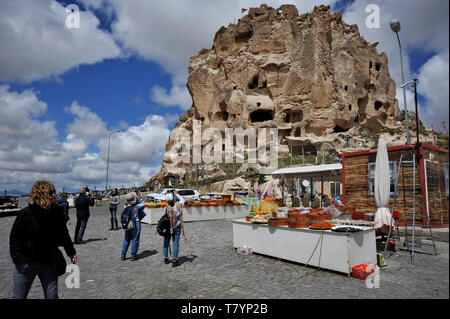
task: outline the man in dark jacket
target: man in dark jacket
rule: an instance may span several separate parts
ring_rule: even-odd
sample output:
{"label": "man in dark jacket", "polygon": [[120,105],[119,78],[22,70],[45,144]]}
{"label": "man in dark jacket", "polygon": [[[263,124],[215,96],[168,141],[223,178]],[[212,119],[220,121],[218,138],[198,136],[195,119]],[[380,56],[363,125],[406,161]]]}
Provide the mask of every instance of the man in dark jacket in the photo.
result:
{"label": "man in dark jacket", "polygon": [[75,200],[75,205],[77,213],[77,223],[75,228],[74,241],[75,244],[79,244],[82,243],[83,236],[86,229],[87,223],[90,216],[89,206],[94,206],[95,201],[91,195],[90,197],[86,196],[85,188],[81,188],[79,196]]}
{"label": "man in dark jacket", "polygon": [[56,201],[57,205],[63,208],[63,210],[65,221],[67,225],[70,225],[71,223],[69,215],[69,204],[67,200],[67,193],[61,193],[57,196]]}

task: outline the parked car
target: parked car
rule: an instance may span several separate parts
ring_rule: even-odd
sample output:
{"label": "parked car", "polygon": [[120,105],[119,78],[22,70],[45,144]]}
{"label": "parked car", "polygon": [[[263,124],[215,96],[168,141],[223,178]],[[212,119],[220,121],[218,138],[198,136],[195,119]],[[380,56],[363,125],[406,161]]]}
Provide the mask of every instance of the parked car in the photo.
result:
{"label": "parked car", "polygon": [[[169,195],[171,195],[172,194],[174,189],[170,188],[162,188],[157,192],[148,194],[147,197],[149,199],[158,202],[165,201],[169,200]],[[199,200],[200,198],[199,192],[197,190],[187,189],[180,189],[178,190],[177,190],[179,195],[183,197],[186,201],[191,200]]]}
{"label": "parked car", "polygon": [[173,188],[161,188],[158,192],[154,193],[147,194],[147,198],[150,200],[152,200],[158,202],[165,201],[169,200],[169,194],[170,196],[173,192]]}
{"label": "parked car", "polygon": [[193,200],[200,200],[200,195],[198,191],[197,190],[187,189],[179,189],[178,192],[179,195],[183,197],[186,201]]}

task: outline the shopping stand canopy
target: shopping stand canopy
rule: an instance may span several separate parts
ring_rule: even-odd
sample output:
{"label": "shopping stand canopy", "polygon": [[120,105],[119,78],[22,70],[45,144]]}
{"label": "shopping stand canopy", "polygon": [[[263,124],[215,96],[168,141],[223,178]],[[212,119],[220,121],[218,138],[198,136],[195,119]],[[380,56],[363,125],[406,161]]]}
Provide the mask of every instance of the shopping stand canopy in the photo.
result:
{"label": "shopping stand canopy", "polygon": [[342,175],[342,164],[337,163],[335,164],[327,164],[319,165],[303,166],[291,167],[279,169],[273,172],[272,174],[274,178],[285,178],[308,177],[335,176],[339,176]]}

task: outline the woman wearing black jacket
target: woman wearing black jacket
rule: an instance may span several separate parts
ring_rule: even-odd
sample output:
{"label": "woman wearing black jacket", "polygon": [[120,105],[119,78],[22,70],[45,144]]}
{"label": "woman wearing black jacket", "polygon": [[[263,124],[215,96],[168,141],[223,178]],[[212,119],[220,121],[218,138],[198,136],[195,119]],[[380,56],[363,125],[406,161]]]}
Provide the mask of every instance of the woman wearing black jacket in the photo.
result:
{"label": "woman wearing black jacket", "polygon": [[58,276],[55,272],[53,257],[59,246],[63,246],[66,253],[71,259],[72,263],[76,263],[77,259],[76,252],[72,243],[66,224],[62,208],[56,204],[56,194],[54,186],[50,183],[46,181],[37,181],[33,186],[30,194],[31,204],[20,211],[13,225],[10,236],[10,254],[14,264],[14,285],[12,298],[16,299],[26,299],[32,284],[37,275],[40,279],[46,299],[58,299]]}

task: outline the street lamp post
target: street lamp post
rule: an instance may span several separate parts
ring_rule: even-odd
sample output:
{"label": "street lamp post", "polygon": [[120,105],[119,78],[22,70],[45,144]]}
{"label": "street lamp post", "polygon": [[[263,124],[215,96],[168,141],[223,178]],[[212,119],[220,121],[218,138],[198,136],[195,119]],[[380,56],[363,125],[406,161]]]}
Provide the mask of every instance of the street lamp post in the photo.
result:
{"label": "street lamp post", "polygon": [[[403,60],[402,55],[402,51],[401,44],[398,33],[401,29],[399,20],[392,20],[390,24],[392,31],[397,34],[396,35],[398,40],[400,55],[401,73],[402,79],[402,83],[405,83],[404,76]],[[410,144],[410,139],[408,121],[408,115],[406,97],[406,90],[403,86],[403,93],[404,107],[405,115],[406,135],[406,144]]]}
{"label": "street lamp post", "polygon": [[109,162],[110,144],[110,139],[112,134],[117,133],[122,131],[119,130],[117,130],[109,133],[108,144],[107,161],[106,179],[105,188],[105,196],[106,196],[108,192],[107,193],[108,185],[108,180]]}
{"label": "street lamp post", "polygon": [[417,95],[417,83],[419,82],[418,79],[414,79],[410,81],[403,84],[402,85],[401,87],[404,89],[407,85],[411,85],[414,89],[415,104],[416,122],[416,129],[417,149],[417,154],[419,155],[419,131],[419,118],[418,114]]}

